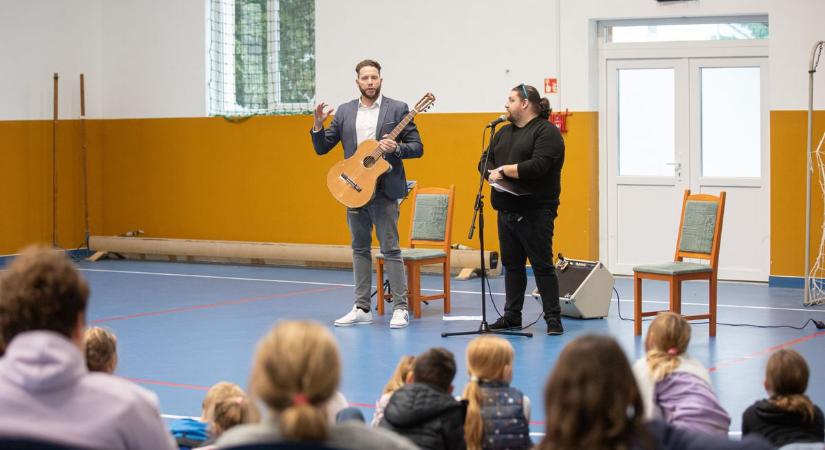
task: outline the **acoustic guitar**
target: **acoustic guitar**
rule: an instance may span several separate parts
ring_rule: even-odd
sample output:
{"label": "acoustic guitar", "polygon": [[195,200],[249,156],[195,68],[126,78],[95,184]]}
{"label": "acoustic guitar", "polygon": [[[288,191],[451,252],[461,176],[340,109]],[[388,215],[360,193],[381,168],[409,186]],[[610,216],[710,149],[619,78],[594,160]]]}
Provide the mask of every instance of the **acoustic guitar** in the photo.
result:
{"label": "acoustic guitar", "polygon": [[[327,177],[327,185],[330,192],[339,202],[350,208],[356,208],[364,206],[374,197],[378,178],[393,169],[384,156],[377,140],[369,139],[361,143],[354,154],[348,158],[335,164],[329,171]],[[385,138],[396,140],[402,131],[417,114],[425,111],[431,107],[435,99],[433,93],[426,93],[411,110]]]}

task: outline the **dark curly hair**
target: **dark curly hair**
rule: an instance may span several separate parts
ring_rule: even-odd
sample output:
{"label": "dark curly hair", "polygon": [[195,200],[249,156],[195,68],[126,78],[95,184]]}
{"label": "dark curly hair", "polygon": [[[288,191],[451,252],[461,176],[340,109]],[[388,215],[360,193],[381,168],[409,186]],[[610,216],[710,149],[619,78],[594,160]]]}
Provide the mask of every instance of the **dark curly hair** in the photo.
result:
{"label": "dark curly hair", "polygon": [[77,324],[79,314],[85,312],[89,294],[89,287],[64,253],[39,245],[25,248],[14,260],[0,277],[0,354],[5,353],[5,349],[14,337],[23,332],[35,330],[46,330],[55,332],[70,338]]}
{"label": "dark curly hair", "polygon": [[536,88],[530,85],[520,84],[511,90],[516,93],[519,98],[528,100],[528,101],[533,107],[534,112],[539,116],[545,120],[549,118],[552,111],[549,101],[546,97],[541,97]]}

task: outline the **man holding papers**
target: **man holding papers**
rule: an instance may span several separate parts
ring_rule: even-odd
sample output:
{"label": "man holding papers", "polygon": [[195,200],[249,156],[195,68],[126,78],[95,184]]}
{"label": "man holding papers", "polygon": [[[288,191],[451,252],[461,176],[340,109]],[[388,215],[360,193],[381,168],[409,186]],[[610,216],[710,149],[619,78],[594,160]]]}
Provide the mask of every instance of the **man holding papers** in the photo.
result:
{"label": "man holding papers", "polygon": [[[498,229],[502,264],[505,270],[505,288],[506,294],[505,315],[489,326],[494,330],[521,328],[523,304],[527,285],[526,262],[530,260],[542,302],[548,335],[559,335],[563,333],[558,282],[552,259],[552,237],[559,204],[561,171],[564,160],[564,142],[558,129],[547,120],[550,113],[549,102],[532,86],[521,84],[510,91],[505,107],[510,124],[503,127],[494,137],[488,149],[490,153],[486,167],[481,167],[487,174],[492,187],[491,204],[498,212]],[[480,164],[485,164],[485,151]]]}

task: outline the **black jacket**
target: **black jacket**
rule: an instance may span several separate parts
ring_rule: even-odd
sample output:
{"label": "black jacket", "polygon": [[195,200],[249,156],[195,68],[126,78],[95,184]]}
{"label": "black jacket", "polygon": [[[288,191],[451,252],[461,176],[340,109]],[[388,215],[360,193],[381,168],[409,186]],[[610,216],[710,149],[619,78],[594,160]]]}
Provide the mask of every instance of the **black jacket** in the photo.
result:
{"label": "black jacket", "polygon": [[455,400],[451,395],[425,383],[411,383],[400,388],[391,397],[384,412],[384,417],[380,426],[393,431],[411,440],[422,449],[435,450],[443,449],[449,450],[466,448],[463,429],[466,410],[466,403]]}
{"label": "black jacket", "polygon": [[780,446],[792,443],[802,443],[823,442],[825,438],[825,421],[822,410],[814,405],[814,421],[804,421],[800,415],[794,412],[782,410],[778,408],[768,400],[762,400],[755,403],[745,410],[742,421],[742,430],[743,436],[751,433],[763,436],[775,445]]}

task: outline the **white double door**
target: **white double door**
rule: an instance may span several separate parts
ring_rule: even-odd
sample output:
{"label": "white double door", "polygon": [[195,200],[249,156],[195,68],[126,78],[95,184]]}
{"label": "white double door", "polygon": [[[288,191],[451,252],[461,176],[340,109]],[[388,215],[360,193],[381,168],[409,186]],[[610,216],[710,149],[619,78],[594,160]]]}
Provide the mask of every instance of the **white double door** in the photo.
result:
{"label": "white double door", "polygon": [[605,66],[605,121],[606,163],[601,166],[607,197],[603,217],[608,225],[602,229],[603,259],[614,274],[632,274],[633,265],[671,261],[674,255],[683,193],[687,188],[696,193],[727,193],[718,273],[721,279],[767,281],[769,274],[770,245],[769,159],[766,58],[678,58],[674,59],[629,59],[607,60]]}

